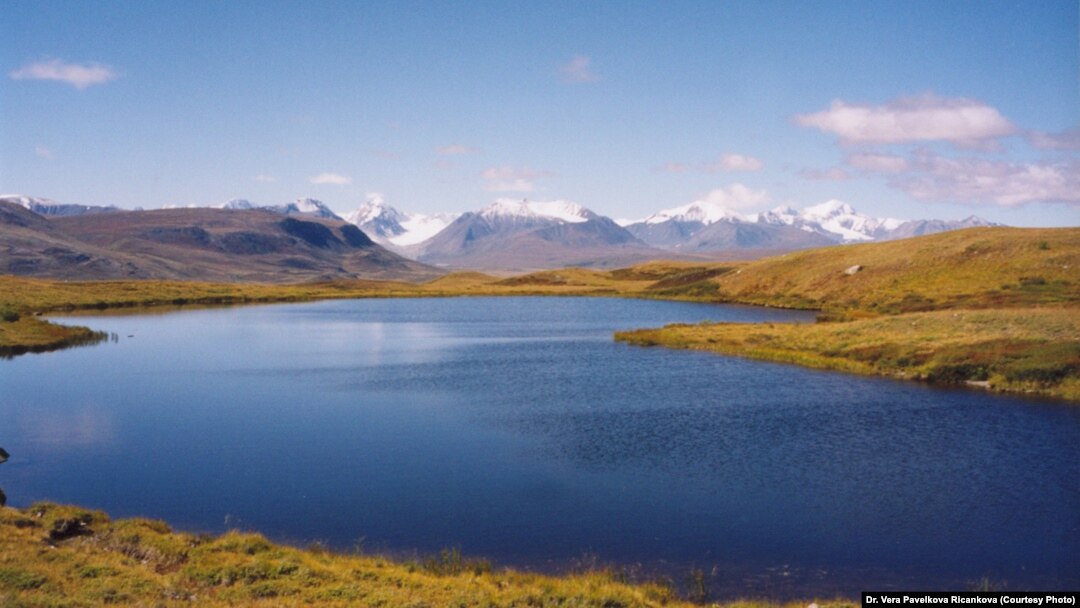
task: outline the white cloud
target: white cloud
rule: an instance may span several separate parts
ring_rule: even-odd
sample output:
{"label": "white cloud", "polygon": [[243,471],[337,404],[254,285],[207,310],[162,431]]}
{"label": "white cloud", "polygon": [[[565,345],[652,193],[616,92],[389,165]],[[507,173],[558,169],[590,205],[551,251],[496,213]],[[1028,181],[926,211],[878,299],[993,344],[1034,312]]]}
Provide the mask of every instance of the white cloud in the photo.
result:
{"label": "white cloud", "polygon": [[518,167],[504,166],[502,167],[491,167],[483,171],[481,175],[485,183],[484,189],[491,192],[531,192],[534,188],[536,179],[550,176],[551,172],[536,171],[526,167]]}
{"label": "white cloud", "polygon": [[978,203],[990,203],[1010,208],[1036,202],[1061,203],[1080,206],[1080,161],[1074,160],[1056,163],[1015,163],[992,161],[975,158],[947,158],[922,150],[911,161],[911,168],[907,173],[895,175],[890,181],[891,185],[918,199]]}
{"label": "white cloud", "polygon": [[255,181],[266,183],[272,183],[277,181],[277,178],[275,176],[263,174],[260,174],[253,177]]}
{"label": "white cloud", "polygon": [[907,160],[904,157],[890,154],[870,153],[859,153],[848,156],[847,163],[852,167],[863,170],[880,173],[899,173],[907,170],[909,165]]}
{"label": "white cloud", "polygon": [[463,145],[464,144],[448,144],[450,145],[441,146],[436,148],[436,153],[440,155],[464,155],[475,154],[479,152],[479,149]]}
{"label": "white cloud", "polygon": [[560,67],[559,72],[561,73],[563,82],[574,84],[596,82],[600,78],[591,69],[591,59],[587,56],[579,55],[573,57],[568,63]]}
{"label": "white cloud", "polygon": [[797,115],[794,120],[801,126],[814,128],[836,135],[845,143],[901,143],[927,141],[947,141],[965,147],[984,145],[986,141],[1016,133],[1016,128],[994,108],[976,100],[961,98],[945,99],[928,94],[920,97],[897,99],[885,105],[876,106],[849,104],[840,100],[834,101],[828,109],[816,113]]}
{"label": "white cloud", "polygon": [[823,181],[843,181],[851,178],[851,176],[845,169],[838,167],[833,167],[825,170],[811,169],[804,169],[799,172],[800,177],[808,180]]}
{"label": "white cloud", "polygon": [[51,161],[55,159],[55,155],[51,150],[44,146],[39,144],[40,145],[35,146],[35,154],[40,158]]}
{"label": "white cloud", "polygon": [[715,171],[736,172],[753,172],[760,171],[763,167],[763,162],[759,159],[752,156],[732,153],[724,153],[717,162],[707,166],[707,170]]}
{"label": "white cloud", "polygon": [[352,184],[352,178],[350,177],[334,173],[325,172],[313,177],[309,179],[310,183],[315,184],[346,185]]}
{"label": "white cloud", "polygon": [[694,202],[702,202],[728,209],[746,209],[769,203],[770,197],[766,190],[754,190],[740,183],[736,183],[712,190]]}
{"label": "white cloud", "polygon": [[1080,150],[1080,127],[1079,127],[1056,133],[1028,132],[1025,137],[1031,146],[1042,149],[1073,150]]}
{"label": "white cloud", "polygon": [[9,73],[10,78],[16,80],[52,80],[66,83],[80,90],[96,84],[102,84],[118,78],[118,74],[109,66],[92,63],[84,65],[74,64],[67,64],[58,59],[30,63]]}

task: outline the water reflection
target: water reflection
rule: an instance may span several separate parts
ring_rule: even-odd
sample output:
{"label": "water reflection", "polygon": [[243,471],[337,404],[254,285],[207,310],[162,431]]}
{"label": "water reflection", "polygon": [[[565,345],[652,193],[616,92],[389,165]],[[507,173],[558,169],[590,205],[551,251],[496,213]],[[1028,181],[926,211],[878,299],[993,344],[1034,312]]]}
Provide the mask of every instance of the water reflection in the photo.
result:
{"label": "water reflection", "polygon": [[93,447],[99,448],[108,446],[116,442],[116,431],[111,413],[100,407],[91,407],[70,411],[61,411],[45,407],[38,408],[19,408],[19,412],[12,422],[13,431],[21,440],[34,444],[51,451],[73,451]]}

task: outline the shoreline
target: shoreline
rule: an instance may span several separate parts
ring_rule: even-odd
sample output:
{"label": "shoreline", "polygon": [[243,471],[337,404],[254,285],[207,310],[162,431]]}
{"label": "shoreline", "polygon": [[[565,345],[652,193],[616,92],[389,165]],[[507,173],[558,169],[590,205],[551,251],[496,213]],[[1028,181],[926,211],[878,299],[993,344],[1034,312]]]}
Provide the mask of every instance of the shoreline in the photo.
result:
{"label": "shoreline", "polygon": [[[142,518],[112,520],[100,511],[49,503],[36,503],[24,509],[0,508],[0,599],[48,606],[60,600],[97,604],[150,602],[162,606],[225,605],[278,606],[282,605],[491,606],[564,605],[590,607],[688,608],[702,605],[747,608],[806,606],[815,600],[777,602],[766,599],[710,600],[707,573],[689,574],[682,594],[671,581],[632,581],[626,570],[588,563],[579,570],[555,576],[505,568],[492,568],[486,561],[463,556],[456,549],[446,549],[435,555],[408,561],[374,554],[332,552],[315,543],[303,549],[275,543],[256,533],[229,531],[219,535],[176,533],[164,522]],[[822,608],[847,608],[859,605],[857,599],[835,598],[815,601]]]}

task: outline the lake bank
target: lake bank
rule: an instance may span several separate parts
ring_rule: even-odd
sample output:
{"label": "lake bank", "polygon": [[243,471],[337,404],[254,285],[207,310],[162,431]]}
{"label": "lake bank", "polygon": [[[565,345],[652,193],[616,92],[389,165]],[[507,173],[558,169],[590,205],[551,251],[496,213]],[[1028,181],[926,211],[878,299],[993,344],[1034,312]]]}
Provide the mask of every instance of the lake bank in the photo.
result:
{"label": "lake bank", "polygon": [[1080,402],[1080,316],[1075,308],[956,310],[905,314],[844,322],[797,326],[781,324],[726,324],[670,325],[657,329],[643,329],[617,333],[614,339],[631,344],[707,351],[849,373],[925,381],[935,384],[978,387],[996,391],[1055,397]]}
{"label": "lake bank", "polygon": [[[558,577],[492,569],[482,562],[470,560],[452,551],[414,562],[399,562],[373,555],[333,553],[317,547],[302,549],[277,545],[257,534],[232,532],[217,536],[177,533],[162,522],[140,519],[112,520],[101,512],[44,503],[22,509],[0,508],[0,599],[26,606],[147,603],[159,606],[235,606],[273,606],[300,604],[327,606],[502,606],[661,607],[679,608],[697,605],[682,600],[670,584],[630,584],[618,570],[589,571]],[[715,604],[733,608],[762,608],[783,605],[766,601],[740,601]],[[822,608],[844,608],[857,605],[857,601],[817,601]],[[808,601],[786,605],[805,606]]]}

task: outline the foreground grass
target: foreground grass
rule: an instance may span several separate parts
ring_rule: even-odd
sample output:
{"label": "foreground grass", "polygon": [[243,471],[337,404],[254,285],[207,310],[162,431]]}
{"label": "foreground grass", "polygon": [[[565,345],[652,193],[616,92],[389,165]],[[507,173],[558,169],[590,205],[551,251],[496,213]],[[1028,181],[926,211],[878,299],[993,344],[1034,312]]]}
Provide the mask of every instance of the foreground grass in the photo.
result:
{"label": "foreground grass", "polygon": [[950,384],[975,383],[994,390],[1043,394],[1080,401],[1080,310],[1073,308],[1026,308],[998,310],[952,310],[905,314],[837,323],[819,323],[812,325],[770,324],[729,324],[671,325],[658,329],[646,329],[616,333],[616,340],[638,345],[703,350],[845,372],[888,376]]}
{"label": "foreground grass", "polygon": [[[483,562],[469,562],[453,551],[419,563],[402,563],[375,556],[333,554],[319,549],[305,550],[275,545],[260,535],[232,532],[216,537],[172,532],[163,522],[140,519],[112,521],[103,513],[41,502],[23,510],[0,508],[0,605],[35,606],[94,606],[106,604],[161,606],[330,606],[449,607],[455,606],[670,607],[691,606],[666,585],[624,583],[614,572],[590,572],[560,577],[492,570]],[[760,602],[739,602],[729,606],[769,606]],[[843,601],[821,606],[852,606]]]}

